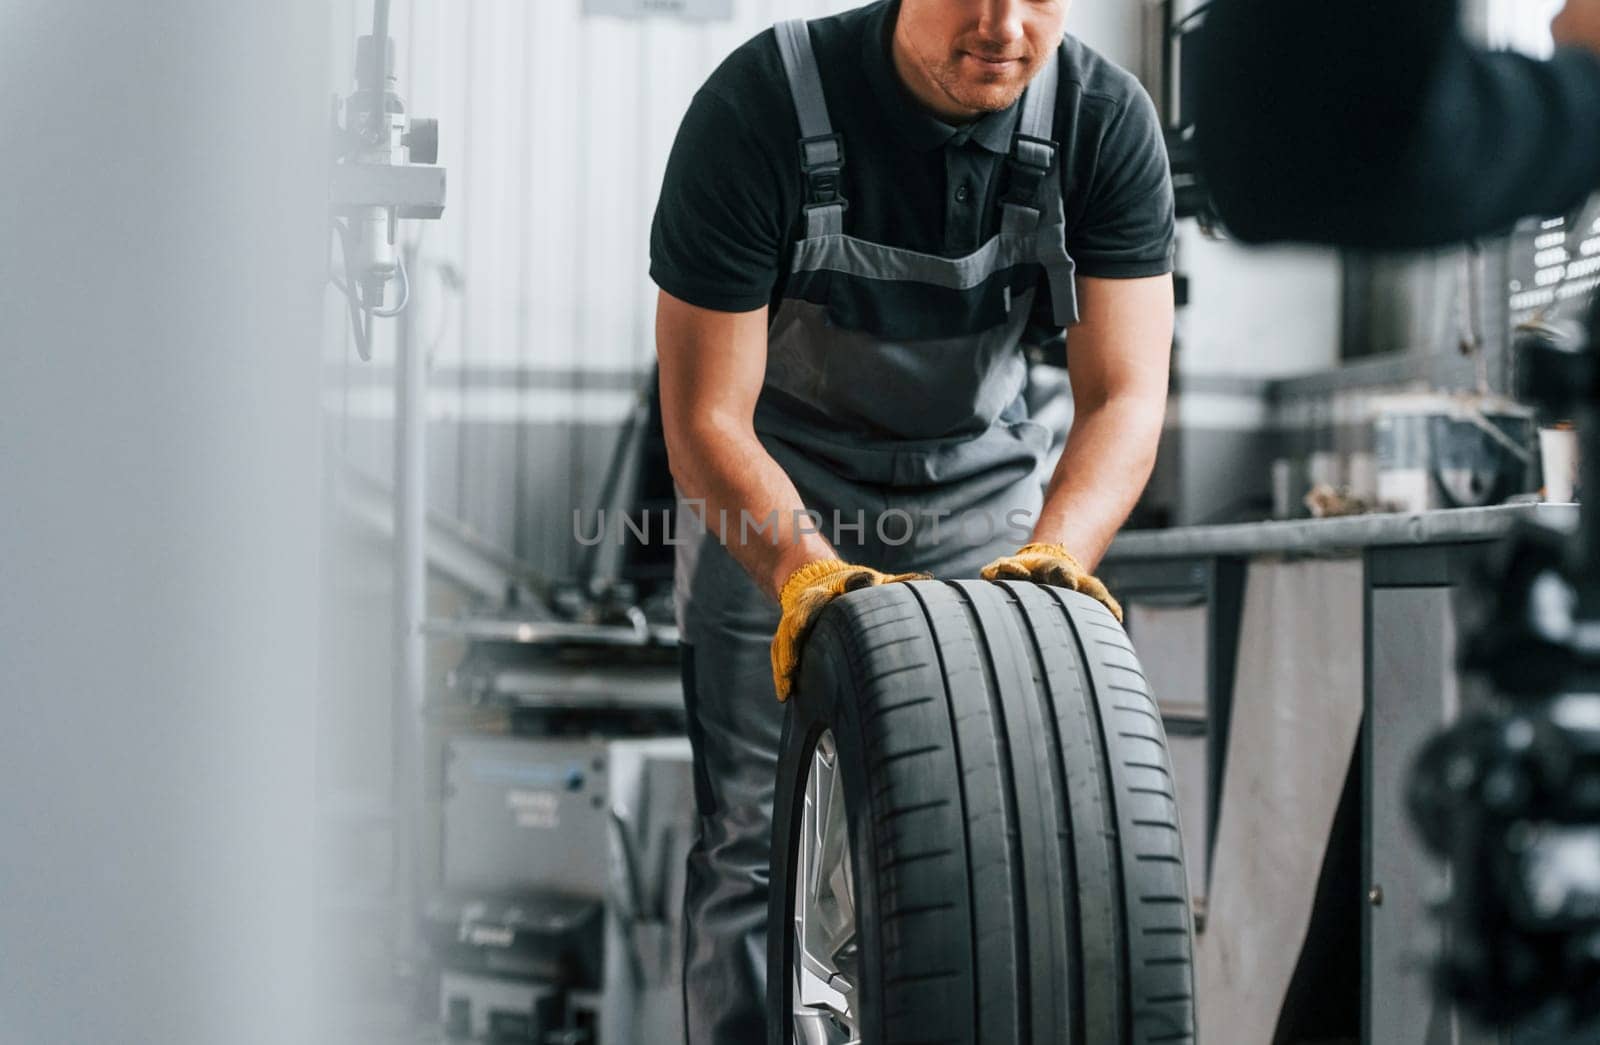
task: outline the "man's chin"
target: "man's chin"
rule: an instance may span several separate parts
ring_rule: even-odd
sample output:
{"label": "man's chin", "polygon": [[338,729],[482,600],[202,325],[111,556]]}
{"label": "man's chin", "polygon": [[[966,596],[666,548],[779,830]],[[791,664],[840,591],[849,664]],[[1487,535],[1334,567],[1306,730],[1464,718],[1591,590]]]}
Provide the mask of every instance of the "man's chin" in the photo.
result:
{"label": "man's chin", "polygon": [[1000,83],[980,85],[976,84],[964,84],[959,92],[950,92],[956,95],[954,99],[965,108],[984,113],[999,112],[1010,108],[1022,94],[1025,84]]}

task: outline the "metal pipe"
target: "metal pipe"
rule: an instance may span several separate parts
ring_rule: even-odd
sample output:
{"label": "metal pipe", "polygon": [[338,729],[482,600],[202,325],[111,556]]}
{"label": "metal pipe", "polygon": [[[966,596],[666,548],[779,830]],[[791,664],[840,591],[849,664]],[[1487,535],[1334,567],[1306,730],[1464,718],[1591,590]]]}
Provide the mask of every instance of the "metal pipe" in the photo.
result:
{"label": "metal pipe", "polygon": [[627,612],[628,624],[603,625],[561,621],[491,619],[430,619],[423,624],[425,635],[480,641],[506,642],[528,645],[542,644],[559,645],[586,644],[600,646],[646,646],[656,641],[657,631],[651,627],[642,610],[631,606]]}
{"label": "metal pipe", "polygon": [[368,70],[369,78],[367,83],[358,83],[358,89],[370,91],[372,99],[371,115],[365,134],[370,144],[379,144],[387,138],[385,116],[387,109],[388,80],[392,71],[388,59],[390,0],[375,0],[370,45],[371,60]]}
{"label": "metal pipe", "polygon": [[394,686],[392,707],[393,801],[396,807],[394,856],[396,915],[396,954],[403,961],[415,955],[417,947],[416,921],[421,895],[420,823],[425,804],[425,776],[422,763],[422,718],[425,701],[425,648],[422,627],[426,610],[426,494],[425,479],[426,389],[427,383],[425,350],[413,335],[414,309],[405,314],[396,328],[396,399],[394,440],[394,520],[393,567],[395,583],[393,611]]}

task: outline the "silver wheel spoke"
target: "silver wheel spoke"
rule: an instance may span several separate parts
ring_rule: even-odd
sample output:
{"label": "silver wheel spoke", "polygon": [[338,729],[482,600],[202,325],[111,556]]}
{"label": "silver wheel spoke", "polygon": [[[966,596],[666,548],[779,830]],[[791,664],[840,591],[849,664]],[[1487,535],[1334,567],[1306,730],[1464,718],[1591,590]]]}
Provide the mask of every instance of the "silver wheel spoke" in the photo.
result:
{"label": "silver wheel spoke", "polygon": [[859,1045],[859,1031],[855,1009],[857,973],[856,914],[847,816],[833,735],[827,731],[819,739],[806,782],[795,887],[794,942],[790,957],[793,982],[793,1020],[797,1045]]}

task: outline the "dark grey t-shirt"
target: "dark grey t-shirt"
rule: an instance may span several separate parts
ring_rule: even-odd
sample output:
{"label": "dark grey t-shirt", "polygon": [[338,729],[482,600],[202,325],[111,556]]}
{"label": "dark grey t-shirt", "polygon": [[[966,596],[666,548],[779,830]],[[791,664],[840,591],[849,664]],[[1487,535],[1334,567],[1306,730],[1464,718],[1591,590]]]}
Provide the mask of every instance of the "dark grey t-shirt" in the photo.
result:
{"label": "dark grey t-shirt", "polygon": [[[788,259],[803,228],[798,121],[775,40],[770,29],[734,51],[697,93],[682,123],[668,163],[651,234],[651,276],[662,289],[692,305],[722,311],[749,311],[782,300]],[[959,128],[944,124],[916,105],[897,79],[887,50],[898,4],[884,0],[810,24],[830,117],[844,144],[845,232],[874,242],[944,256],[967,254],[998,230],[1009,176],[1005,161],[1021,104]],[[1063,43],[1055,129],[1068,232],[1067,247],[1082,275],[1113,278],[1145,277],[1171,272],[1174,218],[1168,163],[1158,117],[1138,80],[1070,36]]]}

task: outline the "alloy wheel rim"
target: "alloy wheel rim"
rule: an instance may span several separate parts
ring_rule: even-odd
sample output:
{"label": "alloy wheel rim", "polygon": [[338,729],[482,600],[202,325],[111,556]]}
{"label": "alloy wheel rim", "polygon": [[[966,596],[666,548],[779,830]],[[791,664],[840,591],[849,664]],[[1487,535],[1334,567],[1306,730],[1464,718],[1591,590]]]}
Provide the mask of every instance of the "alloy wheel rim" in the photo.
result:
{"label": "alloy wheel rim", "polygon": [[790,956],[793,997],[792,1011],[796,1045],[860,1045],[860,1030],[857,1011],[859,975],[857,926],[849,831],[836,746],[831,731],[824,731],[817,743],[805,783],[794,900],[794,930]]}

